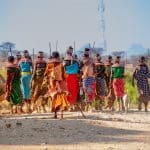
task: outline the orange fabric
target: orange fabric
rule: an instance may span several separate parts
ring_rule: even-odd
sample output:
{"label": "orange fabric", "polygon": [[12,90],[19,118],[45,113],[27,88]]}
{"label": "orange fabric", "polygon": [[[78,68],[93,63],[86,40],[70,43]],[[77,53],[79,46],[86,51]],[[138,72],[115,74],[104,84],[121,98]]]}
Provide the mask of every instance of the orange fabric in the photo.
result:
{"label": "orange fabric", "polygon": [[50,111],[54,112],[59,109],[60,110],[68,110],[68,104],[67,100],[66,93],[60,92],[62,93],[57,93],[54,97],[52,103],[52,110]]}
{"label": "orange fabric", "polygon": [[45,76],[48,78],[48,82],[50,86],[49,91],[48,89],[48,94],[52,99],[52,112],[56,112],[55,111],[60,109],[63,110],[67,110],[68,108],[67,95],[66,97],[67,93],[67,89],[66,82],[64,76],[64,70],[63,65],[59,62],[52,62],[48,64],[45,72]]}

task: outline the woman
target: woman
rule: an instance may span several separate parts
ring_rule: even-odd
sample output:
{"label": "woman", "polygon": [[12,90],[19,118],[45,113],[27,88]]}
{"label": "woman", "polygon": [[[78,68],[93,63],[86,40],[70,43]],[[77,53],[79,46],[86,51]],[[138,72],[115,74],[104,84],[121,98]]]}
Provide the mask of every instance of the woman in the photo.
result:
{"label": "woman", "polygon": [[31,83],[32,67],[32,62],[30,58],[29,53],[27,50],[25,50],[23,56],[24,57],[20,60],[19,65],[19,67],[21,71],[21,84],[22,88],[23,100],[27,107],[27,111],[30,113],[32,112],[31,109],[31,86],[30,88]]}
{"label": "woman", "polygon": [[119,56],[117,56],[114,64],[112,67],[112,72],[113,84],[114,92],[118,102],[119,110],[120,112],[121,108],[124,112],[125,109],[123,104],[124,88],[124,83],[125,85],[124,80],[124,67],[121,63],[120,61],[121,57]]}
{"label": "woman", "polygon": [[148,67],[145,62],[145,57],[141,57],[139,61],[139,62],[138,66],[137,66],[135,71],[133,75],[133,78],[137,80],[137,86],[139,94],[139,102],[138,109],[141,110],[142,108],[141,106],[143,101],[144,104],[145,106],[145,111],[147,112],[148,101],[150,100],[150,89],[148,81],[148,77],[150,77],[150,75]]}
{"label": "woman", "polygon": [[90,57],[89,52],[87,52],[87,49],[84,54],[83,63],[82,71],[83,73],[82,77],[83,83],[83,87],[85,95],[85,99],[87,104],[87,110],[90,106],[91,108],[91,105],[93,101],[95,98],[95,93],[96,85],[95,78],[94,69],[94,65],[93,61]]}
{"label": "woman", "polygon": [[[13,111],[13,107],[14,105],[18,106],[20,103],[21,105],[22,99],[20,84],[20,71],[19,69],[14,63],[15,60],[13,56],[9,56],[8,59],[8,64],[6,65],[7,73],[6,88],[6,98],[11,104],[11,112],[14,113]],[[16,109],[15,113],[17,113],[17,106]],[[21,109],[20,110],[21,112]]]}
{"label": "woman", "polygon": [[108,91],[108,93],[110,89],[111,90],[110,88],[112,85],[111,73],[112,65],[113,65],[112,60],[112,56],[108,56],[108,59],[105,64],[105,69],[106,79],[106,83]]}
{"label": "woman", "polygon": [[99,54],[96,55],[95,67],[96,83],[96,95],[98,99],[97,98],[98,105],[98,109],[102,109],[102,106],[104,102],[105,96],[107,95],[107,91],[106,78],[105,70],[106,70],[104,63],[101,61],[101,58]]}
{"label": "woman", "polygon": [[19,52],[17,52],[16,57],[14,64],[18,67],[19,67],[19,63],[21,59],[21,53]]}
{"label": "woman", "polygon": [[54,118],[57,118],[57,113],[60,109],[61,111],[61,120],[63,117],[63,112],[64,110],[68,110],[67,94],[67,90],[66,85],[65,78],[64,74],[65,76],[64,68],[61,62],[60,61],[59,53],[58,52],[54,52],[53,51],[51,60],[47,65],[45,73],[45,78],[48,82],[49,85],[48,96],[50,96],[52,100],[52,106],[51,111],[55,113]]}
{"label": "woman", "polygon": [[73,48],[70,46],[67,51],[67,56],[64,60],[64,65],[66,76],[67,86],[69,94],[68,96],[68,100],[71,106],[71,109],[73,109],[73,107],[76,103],[79,89],[79,84],[78,77],[79,69],[79,65],[78,61],[73,58]]}
{"label": "woman", "polygon": [[47,63],[46,62],[44,59],[44,54],[41,50],[38,54],[37,58],[35,62],[33,73],[32,78],[32,102],[35,103],[35,101],[39,98],[41,89],[41,84],[42,86],[45,71]]}

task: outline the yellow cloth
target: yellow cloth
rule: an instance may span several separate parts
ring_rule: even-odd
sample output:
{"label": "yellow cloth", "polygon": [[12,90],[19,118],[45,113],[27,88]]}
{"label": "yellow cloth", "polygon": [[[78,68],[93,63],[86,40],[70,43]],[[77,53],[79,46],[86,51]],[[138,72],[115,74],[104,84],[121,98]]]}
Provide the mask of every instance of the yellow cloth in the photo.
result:
{"label": "yellow cloth", "polygon": [[32,73],[30,72],[21,72],[21,75],[30,75]]}
{"label": "yellow cloth", "polygon": [[67,99],[66,93],[62,92],[61,93],[57,93],[54,97],[52,101],[52,112],[54,112],[58,109],[59,110],[68,110],[68,106],[69,106]]}

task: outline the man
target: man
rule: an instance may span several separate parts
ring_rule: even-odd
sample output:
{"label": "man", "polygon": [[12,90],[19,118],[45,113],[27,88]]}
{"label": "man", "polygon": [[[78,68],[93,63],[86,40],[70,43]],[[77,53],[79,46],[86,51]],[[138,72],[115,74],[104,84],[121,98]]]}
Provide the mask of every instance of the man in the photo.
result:
{"label": "man", "polygon": [[30,58],[28,50],[24,50],[23,54],[23,58],[20,60],[19,65],[21,72],[21,81],[22,91],[23,97],[23,101],[27,106],[28,112],[31,112],[31,100],[30,93],[31,89],[30,86],[32,71],[32,66],[33,68],[32,62]]}
{"label": "man", "polygon": [[95,70],[94,64],[92,58],[90,56],[90,50],[86,48],[84,53],[83,60],[82,68],[81,68],[83,75],[82,74],[83,87],[85,95],[85,100],[87,104],[87,109],[88,111],[90,106],[91,108],[92,103],[95,98],[96,83],[95,80],[95,74],[94,70]]}

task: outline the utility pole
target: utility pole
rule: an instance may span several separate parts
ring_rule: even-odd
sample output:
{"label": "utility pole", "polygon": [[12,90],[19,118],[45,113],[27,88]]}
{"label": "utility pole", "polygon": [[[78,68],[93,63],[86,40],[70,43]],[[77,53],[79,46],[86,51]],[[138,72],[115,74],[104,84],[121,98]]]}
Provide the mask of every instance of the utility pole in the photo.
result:
{"label": "utility pole", "polygon": [[[99,22],[100,28],[100,32],[101,36],[100,34],[101,38],[100,36],[100,41],[102,44],[103,51],[104,49],[106,52],[107,48],[107,45],[105,33],[105,5],[104,0],[97,0],[100,1],[98,3],[98,7],[99,19],[100,17]],[[108,51],[107,52],[108,54]]]}

